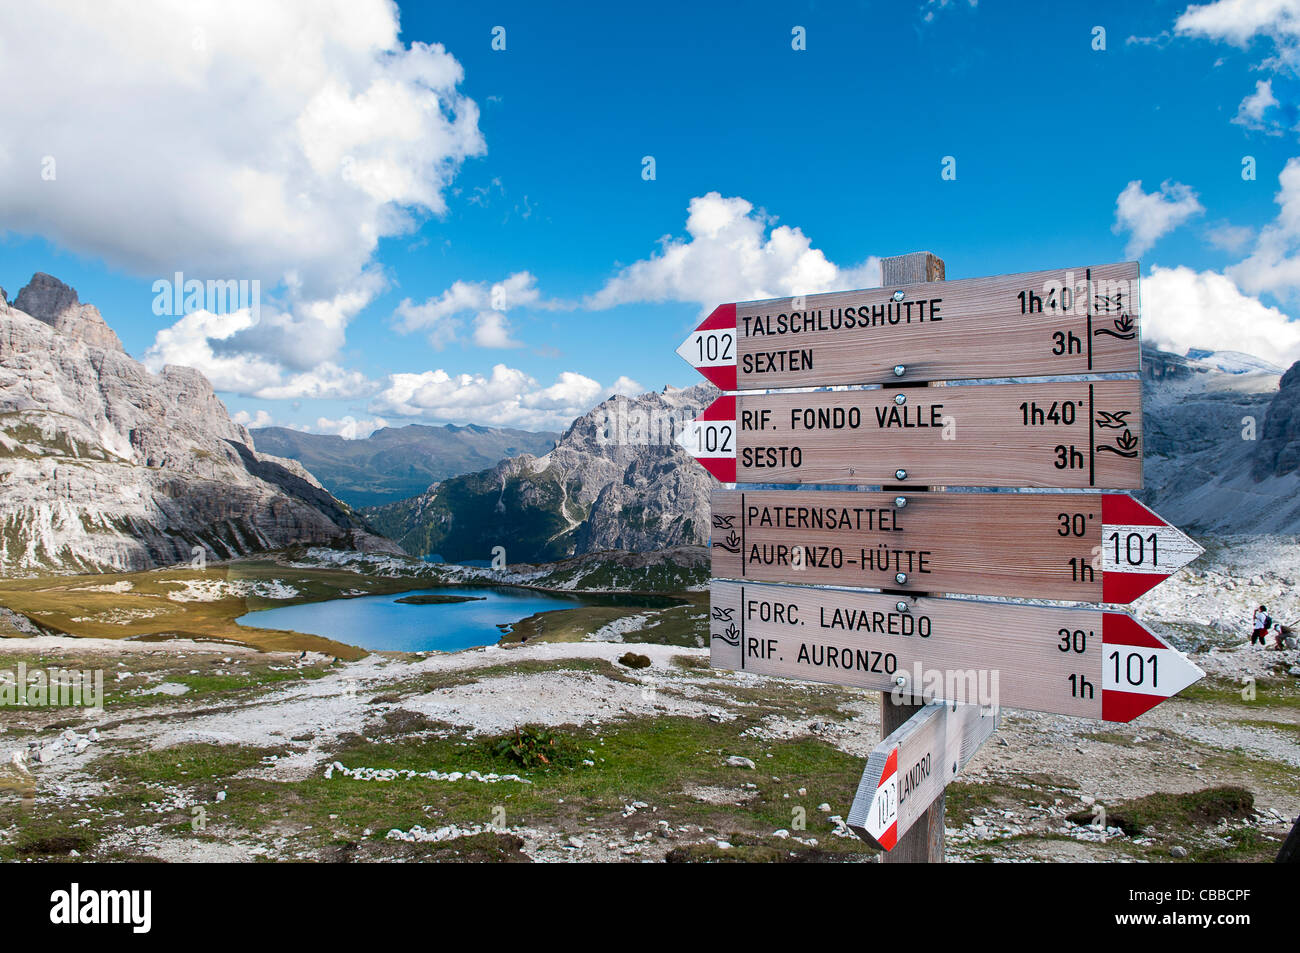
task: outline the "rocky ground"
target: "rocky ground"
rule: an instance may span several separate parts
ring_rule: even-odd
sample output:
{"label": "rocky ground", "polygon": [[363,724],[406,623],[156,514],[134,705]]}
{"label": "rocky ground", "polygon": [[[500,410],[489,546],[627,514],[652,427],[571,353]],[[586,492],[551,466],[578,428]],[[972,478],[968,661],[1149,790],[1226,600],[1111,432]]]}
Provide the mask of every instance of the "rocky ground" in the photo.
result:
{"label": "rocky ground", "polygon": [[[635,670],[617,662],[628,646],[599,642],[540,643],[411,658],[371,655],[355,663],[191,641],[149,643],[40,637],[0,644],[0,667],[51,665],[104,670],[108,695],[103,713],[38,708],[5,717],[0,744],[7,754],[0,808],[0,857],[193,860],[304,859],[489,859],[506,860],[819,859],[870,860],[874,855],[842,826],[864,758],[879,737],[878,699],[866,693],[709,670],[704,649],[637,645],[651,665]],[[1080,860],[1269,859],[1300,809],[1300,696],[1293,678],[1276,677],[1277,656],[1239,649],[1243,671],[1259,672],[1253,698],[1244,698],[1232,679],[1215,678],[1125,726],[1034,713],[1004,712],[1002,726],[949,792],[948,843],[952,860]],[[499,746],[523,726],[552,764],[517,760]],[[1205,817],[1185,795],[1228,786],[1245,790],[1244,804],[1230,792],[1211,794]],[[1092,821],[1097,804],[1111,814],[1106,829]]]}
{"label": "rocky ground", "polygon": [[[17,612],[0,621],[0,683],[22,664],[103,672],[104,709],[9,707],[0,719],[0,859],[195,860],[872,860],[875,856],[843,823],[867,754],[879,739],[879,700],[873,693],[714,670],[692,633],[705,619],[693,602],[656,608],[598,607],[547,614],[528,640],[450,654],[371,654],[351,660],[274,643],[263,648],[160,633],[125,639],[40,634]],[[1127,726],[1021,711],[1003,711],[1001,728],[948,790],[947,843],[950,860],[1259,861],[1272,859],[1300,809],[1300,656],[1244,646],[1249,610],[1265,600],[1278,620],[1295,616],[1300,547],[1294,539],[1211,540],[1198,567],[1159,587],[1133,607],[1142,620],[1180,646],[1208,673],[1205,679]],[[59,597],[95,602],[158,588],[154,600],[169,607],[214,607],[241,585],[250,599],[285,599],[289,588],[354,580],[350,593],[399,588],[393,577],[425,569],[385,557],[329,557],[317,551],[265,564],[220,583],[108,579],[89,591],[78,580],[60,582]],[[106,620],[95,603],[95,631],[139,632],[148,619]],[[539,570],[512,568],[511,578],[540,580]],[[549,581],[571,579],[571,566]]]}

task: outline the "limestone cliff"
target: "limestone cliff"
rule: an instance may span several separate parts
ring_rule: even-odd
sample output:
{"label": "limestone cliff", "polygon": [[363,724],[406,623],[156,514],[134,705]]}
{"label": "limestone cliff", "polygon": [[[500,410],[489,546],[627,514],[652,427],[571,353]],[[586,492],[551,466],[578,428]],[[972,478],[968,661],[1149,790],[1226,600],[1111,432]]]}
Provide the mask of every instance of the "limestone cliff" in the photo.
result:
{"label": "limestone cliff", "polygon": [[257,453],[247,429],[233,422],[207,380],[197,370],[169,365],[156,377],[125,353],[119,340],[95,307],[80,303],[76,291],[49,275],[37,274],[10,304],[0,295],[0,572],[132,570],[191,560],[198,546],[213,560],[301,543],[326,544],[392,550],[392,544],[374,535],[366,523],[328,493],[297,463]]}

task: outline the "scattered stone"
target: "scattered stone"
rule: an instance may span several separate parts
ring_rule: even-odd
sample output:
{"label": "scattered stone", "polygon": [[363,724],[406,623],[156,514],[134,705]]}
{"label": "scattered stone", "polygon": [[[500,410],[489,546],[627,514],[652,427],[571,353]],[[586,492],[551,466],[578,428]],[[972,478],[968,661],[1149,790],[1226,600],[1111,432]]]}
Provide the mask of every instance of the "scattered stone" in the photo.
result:
{"label": "scattered stone", "polygon": [[1170,854],[1173,858],[1180,859],[1187,858],[1189,851],[1184,847],[1176,845],[1170,848]]}
{"label": "scattered stone", "polygon": [[619,663],[627,667],[634,669],[640,669],[649,667],[651,663],[649,656],[628,652],[619,658]]}
{"label": "scattered stone", "polygon": [[172,696],[176,696],[183,695],[189,692],[189,686],[182,683],[170,682],[164,682],[148,690],[144,690],[140,693],[146,695],[160,694]]}
{"label": "scattered stone", "polygon": [[753,770],[757,767],[751,759],[741,756],[731,756],[727,758],[726,764],[729,766]]}

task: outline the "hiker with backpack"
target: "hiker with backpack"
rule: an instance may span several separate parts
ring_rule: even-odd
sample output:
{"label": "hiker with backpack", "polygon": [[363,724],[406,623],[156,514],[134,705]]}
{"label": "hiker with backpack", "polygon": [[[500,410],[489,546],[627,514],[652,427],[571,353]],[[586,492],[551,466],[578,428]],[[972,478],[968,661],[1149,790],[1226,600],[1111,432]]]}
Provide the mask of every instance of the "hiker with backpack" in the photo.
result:
{"label": "hiker with backpack", "polygon": [[1262,647],[1266,647],[1266,637],[1272,623],[1265,606],[1261,605],[1255,612],[1253,620],[1253,630],[1250,641],[1252,647],[1257,642]]}

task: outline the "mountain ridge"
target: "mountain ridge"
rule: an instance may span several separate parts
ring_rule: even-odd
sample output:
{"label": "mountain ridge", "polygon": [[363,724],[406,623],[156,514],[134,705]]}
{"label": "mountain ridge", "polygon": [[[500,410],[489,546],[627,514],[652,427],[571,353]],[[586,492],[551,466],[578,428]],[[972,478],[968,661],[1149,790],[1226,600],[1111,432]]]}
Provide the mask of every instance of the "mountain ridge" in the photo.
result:
{"label": "mountain ridge", "polygon": [[415,555],[439,555],[451,561],[491,559],[494,547],[504,546],[509,562],[548,562],[605,550],[643,551],[677,545],[702,545],[708,541],[708,495],[712,479],[675,441],[676,432],[721,393],[712,384],[704,383],[685,389],[670,388],[633,397],[613,396],[573,422],[552,450],[540,457],[527,454],[504,460],[490,469],[437,482],[419,496],[362,511],[375,527]]}
{"label": "mountain ridge", "polygon": [[[95,307],[81,304],[73,288],[39,272],[11,304],[0,296],[0,572],[8,574],[60,571],[138,570],[202,558],[223,559],[304,543],[390,552],[397,548],[331,495],[297,462],[258,453],[247,429],[232,420],[207,379],[195,369],[168,365],[155,376],[128,355]],[[38,315],[26,313],[17,302],[33,308]]]}
{"label": "mountain ridge", "polygon": [[[611,399],[573,422],[551,454],[503,461],[492,469],[436,483],[415,498],[364,511],[375,526],[414,555],[436,554],[450,560],[489,558],[492,544],[506,545],[510,561],[541,562],[612,549],[644,550],[673,545],[702,545],[708,542],[708,496],[716,483],[671,437],[722,392],[707,383],[689,388]],[[1143,347],[1145,489],[1134,494],[1173,522],[1193,532],[1300,533],[1300,363],[1284,374],[1268,362],[1237,352],[1192,351],[1182,355]],[[661,424],[644,440],[598,440],[602,426],[635,430],[638,421]],[[528,527],[509,549],[509,526]],[[665,413],[684,412],[670,427],[663,426]],[[1242,433],[1248,419],[1254,430]]]}
{"label": "mountain ridge", "polygon": [[348,439],[332,434],[316,434],[283,427],[253,428],[250,432],[263,450],[300,462],[334,495],[356,508],[379,505],[415,496],[442,479],[491,467],[502,459],[526,453],[541,454],[551,449],[560,434],[476,425],[431,425],[414,423],[399,427],[382,427],[363,438]]}

